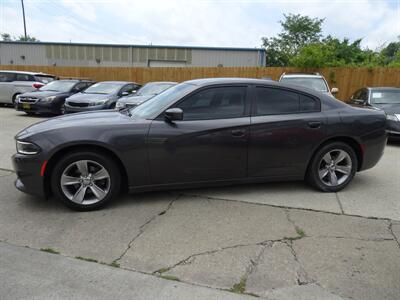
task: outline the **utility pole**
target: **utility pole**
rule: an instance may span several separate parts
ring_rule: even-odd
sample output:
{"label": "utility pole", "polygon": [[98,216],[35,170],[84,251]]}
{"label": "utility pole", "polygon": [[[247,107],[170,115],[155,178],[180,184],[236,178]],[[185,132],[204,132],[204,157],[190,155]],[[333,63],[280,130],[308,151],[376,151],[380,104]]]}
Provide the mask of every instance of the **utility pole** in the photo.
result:
{"label": "utility pole", "polygon": [[21,0],[22,8],[23,18],[24,30],[25,42],[27,39],[26,25],[25,14],[24,5],[24,1],[22,0]]}

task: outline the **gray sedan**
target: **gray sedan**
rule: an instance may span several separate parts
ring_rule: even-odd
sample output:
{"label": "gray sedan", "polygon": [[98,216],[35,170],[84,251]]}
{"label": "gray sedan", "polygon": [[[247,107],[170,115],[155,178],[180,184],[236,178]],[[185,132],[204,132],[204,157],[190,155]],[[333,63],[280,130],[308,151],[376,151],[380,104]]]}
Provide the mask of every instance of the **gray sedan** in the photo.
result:
{"label": "gray sedan", "polygon": [[140,104],[161,93],[167,89],[177,84],[177,82],[170,82],[165,81],[161,82],[151,82],[146,84],[135,93],[130,96],[122,98],[118,100],[116,105],[116,109],[132,108]]}
{"label": "gray sedan", "polygon": [[65,104],[65,112],[67,113],[88,111],[114,108],[116,103],[119,98],[129,95],[140,88],[139,84],[133,82],[117,81],[105,81],[94,84],[85,90],[70,97],[66,99]]}

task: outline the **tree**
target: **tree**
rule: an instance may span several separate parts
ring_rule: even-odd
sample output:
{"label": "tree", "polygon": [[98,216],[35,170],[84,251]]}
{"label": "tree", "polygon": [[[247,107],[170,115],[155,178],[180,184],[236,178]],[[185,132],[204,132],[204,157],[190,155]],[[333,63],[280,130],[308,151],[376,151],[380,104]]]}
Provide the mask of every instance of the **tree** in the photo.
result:
{"label": "tree", "polygon": [[298,14],[294,15],[293,14],[285,15],[284,13],[284,21],[280,21],[282,28],[282,32],[276,37],[269,38],[264,36],[262,39],[263,44],[266,49],[267,61],[267,66],[286,66],[292,57],[298,54],[298,53],[302,47],[311,43],[319,42],[322,36],[322,31],[321,26],[324,20],[325,19],[312,18]]}
{"label": "tree", "polygon": [[307,45],[300,49],[298,54],[290,59],[290,65],[303,68],[331,67],[348,66],[362,66],[377,65],[377,53],[367,49],[363,50],[361,47],[361,39],[356,40],[351,43],[349,39],[345,38],[342,41],[329,35],[320,42]]}
{"label": "tree", "polygon": [[10,35],[11,34],[6,33],[2,33],[0,34],[2,41],[12,41],[12,39]]}
{"label": "tree", "polygon": [[4,41],[10,42],[11,41],[19,41],[34,42],[38,42],[40,41],[36,38],[32,36],[27,35],[26,39],[24,35],[21,35],[18,37],[17,38],[7,33],[1,33],[0,36],[1,36],[1,40]]}

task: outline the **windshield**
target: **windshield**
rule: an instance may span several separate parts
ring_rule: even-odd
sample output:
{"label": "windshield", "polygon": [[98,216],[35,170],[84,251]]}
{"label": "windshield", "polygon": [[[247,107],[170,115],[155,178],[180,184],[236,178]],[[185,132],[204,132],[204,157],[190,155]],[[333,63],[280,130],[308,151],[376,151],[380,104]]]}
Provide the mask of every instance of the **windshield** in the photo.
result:
{"label": "windshield", "polygon": [[374,91],[372,92],[371,101],[372,104],[400,104],[400,90],[396,91],[392,90],[394,91]]}
{"label": "windshield", "polygon": [[66,92],[70,91],[72,88],[76,83],[77,82],[63,81],[53,81],[45,85],[38,90],[43,91],[49,91]]}
{"label": "windshield", "polygon": [[145,119],[149,119],[155,117],[172,104],[177,100],[184,96],[187,93],[195,88],[195,86],[190,84],[182,83],[172,87],[168,89],[164,92],[154,97],[140,105],[130,110],[130,114],[134,117]]}
{"label": "windshield", "polygon": [[162,92],[170,87],[174,85],[175,84],[165,83],[150,83],[146,84],[141,88],[139,90],[135,95],[135,96],[139,96],[152,95],[158,94]]}
{"label": "windshield", "polygon": [[92,85],[83,92],[83,93],[94,94],[111,94],[115,93],[125,84],[112,82],[101,82]]}
{"label": "windshield", "polygon": [[318,91],[323,92],[327,92],[328,90],[327,86],[325,82],[322,78],[317,78],[307,77],[309,78],[303,77],[282,77],[281,82],[292,84],[300,86],[305,87]]}

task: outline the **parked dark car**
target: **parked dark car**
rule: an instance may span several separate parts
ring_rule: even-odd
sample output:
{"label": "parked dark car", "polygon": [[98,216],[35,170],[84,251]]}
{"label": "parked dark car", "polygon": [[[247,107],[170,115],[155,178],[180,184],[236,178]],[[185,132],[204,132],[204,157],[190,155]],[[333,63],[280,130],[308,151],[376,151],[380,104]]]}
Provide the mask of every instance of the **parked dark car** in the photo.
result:
{"label": "parked dark car", "polygon": [[380,160],[386,144],[386,117],[383,111],[354,108],[327,95],[308,89],[266,80],[225,78],[188,81],[174,86],[137,107],[120,111],[110,110],[57,117],[31,126],[21,131],[16,137],[17,152],[12,159],[17,176],[16,187],[22,191],[41,196],[53,194],[71,208],[79,210],[91,210],[104,206],[124,188],[134,192],[253,182],[300,180],[305,179],[316,188],[325,192],[336,192],[344,188],[352,179],[356,172],[371,168]]}
{"label": "parked dark car", "polygon": [[65,109],[66,113],[89,111],[95,110],[110,109],[115,108],[116,103],[119,98],[130,95],[141,87],[139,84],[133,82],[117,81],[103,81],[92,85],[89,88],[66,99],[65,105]]}
{"label": "parked dark car", "polygon": [[137,92],[129,96],[119,99],[116,104],[116,108],[119,109],[129,108],[137,106],[142,103],[148,100],[156,95],[177,84],[177,82],[169,82],[163,81],[165,82],[150,82],[141,87]]}
{"label": "parked dark car", "polygon": [[17,96],[15,103],[16,110],[25,112],[28,114],[44,113],[59,114],[64,114],[64,104],[66,98],[74,94],[82,91],[92,85],[93,81],[83,80],[57,80],[49,83],[35,91],[22,94]]}
{"label": "parked dark car", "polygon": [[356,91],[351,97],[350,100],[351,105],[359,107],[372,108],[378,109],[383,111],[386,113],[387,121],[387,128],[388,136],[390,140],[400,140],[400,88],[388,87],[366,87]]}

